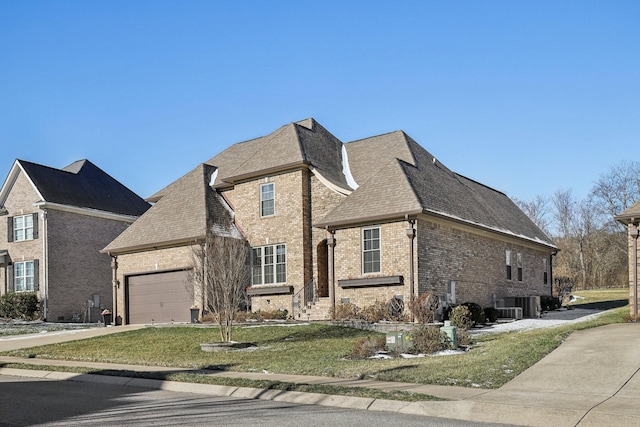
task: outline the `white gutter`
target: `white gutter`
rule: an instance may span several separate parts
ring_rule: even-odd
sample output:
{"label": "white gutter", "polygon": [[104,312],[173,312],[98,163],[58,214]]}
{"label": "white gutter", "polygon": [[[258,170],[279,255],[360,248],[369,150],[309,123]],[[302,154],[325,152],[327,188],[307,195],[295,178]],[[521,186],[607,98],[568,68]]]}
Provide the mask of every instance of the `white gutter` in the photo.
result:
{"label": "white gutter", "polygon": [[47,209],[51,209],[78,214],[100,218],[133,223],[139,216],[120,214],[88,208],[79,207],[48,202],[45,201],[36,203],[33,205],[43,210]]}
{"label": "white gutter", "polygon": [[348,195],[352,193],[352,190],[345,189],[336,185],[331,182],[320,173],[317,169],[310,165],[309,168],[313,174],[317,177],[320,182],[330,189],[339,194],[344,195]]}

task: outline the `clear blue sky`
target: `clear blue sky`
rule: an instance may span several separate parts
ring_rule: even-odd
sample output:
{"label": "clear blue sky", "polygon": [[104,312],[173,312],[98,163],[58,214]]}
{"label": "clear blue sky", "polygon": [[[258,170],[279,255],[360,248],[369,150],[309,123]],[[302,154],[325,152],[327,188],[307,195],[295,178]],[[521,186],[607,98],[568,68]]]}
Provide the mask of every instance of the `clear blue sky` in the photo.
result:
{"label": "clear blue sky", "polygon": [[579,198],[586,195],[599,175],[625,158],[640,160],[640,1],[240,1],[50,1],[0,0],[0,180],[4,180],[16,157],[58,168],[85,157],[145,198],[234,143],[264,135],[289,122],[313,117],[344,142],[402,129],[451,169],[522,200],[568,188]]}

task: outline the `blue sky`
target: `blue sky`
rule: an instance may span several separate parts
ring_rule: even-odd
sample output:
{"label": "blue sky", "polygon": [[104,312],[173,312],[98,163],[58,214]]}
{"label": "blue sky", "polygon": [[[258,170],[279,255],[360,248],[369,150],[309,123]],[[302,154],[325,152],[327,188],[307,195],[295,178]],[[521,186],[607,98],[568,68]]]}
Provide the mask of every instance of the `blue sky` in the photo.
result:
{"label": "blue sky", "polygon": [[451,169],[522,200],[571,188],[576,196],[584,198],[599,175],[626,158],[636,160],[640,134],[640,4],[636,1],[248,1],[28,1],[0,0],[0,179],[4,179],[16,157],[58,168],[85,157],[145,198],[233,143],[262,136],[289,122],[313,117],[344,142],[402,129]]}

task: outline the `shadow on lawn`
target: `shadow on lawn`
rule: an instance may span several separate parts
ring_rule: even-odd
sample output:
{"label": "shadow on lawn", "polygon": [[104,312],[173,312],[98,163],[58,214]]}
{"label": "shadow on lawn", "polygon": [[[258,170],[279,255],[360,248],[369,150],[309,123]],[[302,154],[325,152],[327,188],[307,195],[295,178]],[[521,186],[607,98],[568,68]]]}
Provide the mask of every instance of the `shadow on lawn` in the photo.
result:
{"label": "shadow on lawn", "polygon": [[340,327],[332,325],[318,325],[315,327],[309,327],[307,326],[295,331],[289,330],[286,333],[263,340],[257,340],[260,344],[279,343],[284,340],[296,342],[305,341],[312,341],[324,339],[340,339],[359,338],[363,336],[374,334],[374,332],[345,327]]}

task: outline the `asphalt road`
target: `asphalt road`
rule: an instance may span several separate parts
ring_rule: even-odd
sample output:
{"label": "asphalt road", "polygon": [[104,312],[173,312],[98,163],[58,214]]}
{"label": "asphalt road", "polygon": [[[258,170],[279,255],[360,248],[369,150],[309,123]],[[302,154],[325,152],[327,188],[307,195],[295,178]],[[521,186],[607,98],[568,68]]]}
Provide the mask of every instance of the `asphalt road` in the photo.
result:
{"label": "asphalt road", "polygon": [[35,379],[19,377],[0,376],[0,426],[115,426],[192,426],[196,425],[219,426],[317,426],[328,425],[337,427],[346,426],[488,426],[485,424],[384,412],[364,411],[309,405],[303,405],[262,400],[223,398],[204,395],[89,383]]}

